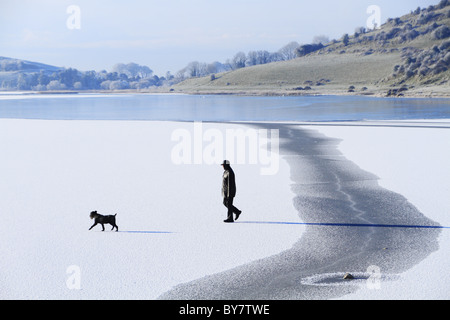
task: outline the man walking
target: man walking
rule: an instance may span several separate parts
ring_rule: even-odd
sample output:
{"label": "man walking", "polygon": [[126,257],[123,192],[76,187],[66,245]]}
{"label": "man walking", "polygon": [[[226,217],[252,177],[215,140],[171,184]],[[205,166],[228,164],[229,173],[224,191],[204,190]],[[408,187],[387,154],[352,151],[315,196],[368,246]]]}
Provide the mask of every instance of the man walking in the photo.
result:
{"label": "man walking", "polygon": [[[242,211],[233,206],[233,202],[236,192],[235,176],[234,172],[230,166],[230,162],[225,159],[222,165],[224,169],[222,187],[222,195],[224,199],[223,204],[227,207],[228,211],[227,219],[223,221],[226,223],[231,223],[238,219]],[[234,220],[233,217],[233,213],[236,215]]]}

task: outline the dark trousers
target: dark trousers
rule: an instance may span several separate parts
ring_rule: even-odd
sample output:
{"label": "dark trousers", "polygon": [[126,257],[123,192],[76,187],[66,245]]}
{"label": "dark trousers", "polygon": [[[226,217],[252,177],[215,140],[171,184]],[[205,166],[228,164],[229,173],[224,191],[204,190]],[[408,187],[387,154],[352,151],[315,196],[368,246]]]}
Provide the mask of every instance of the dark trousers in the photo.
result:
{"label": "dark trousers", "polygon": [[233,203],[234,198],[232,197],[227,197],[229,198],[224,198],[223,204],[228,208],[228,211],[227,220],[234,220],[233,217],[233,213],[240,213],[241,211],[234,206]]}

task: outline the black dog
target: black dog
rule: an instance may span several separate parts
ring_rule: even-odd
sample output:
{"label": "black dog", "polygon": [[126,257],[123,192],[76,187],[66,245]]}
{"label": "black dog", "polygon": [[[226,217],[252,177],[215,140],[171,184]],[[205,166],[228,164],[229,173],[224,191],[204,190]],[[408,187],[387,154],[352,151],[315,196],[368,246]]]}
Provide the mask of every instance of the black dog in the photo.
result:
{"label": "black dog", "polygon": [[98,224],[101,224],[103,229],[101,230],[103,231],[105,230],[104,225],[105,224],[111,224],[112,226],[112,231],[115,227],[116,228],[116,232],[118,231],[118,227],[116,224],[116,215],[118,214],[112,215],[104,216],[97,213],[97,211],[92,211],[90,214],[90,218],[93,219],[95,219],[95,223],[91,226],[89,230],[90,230],[95,226]]}

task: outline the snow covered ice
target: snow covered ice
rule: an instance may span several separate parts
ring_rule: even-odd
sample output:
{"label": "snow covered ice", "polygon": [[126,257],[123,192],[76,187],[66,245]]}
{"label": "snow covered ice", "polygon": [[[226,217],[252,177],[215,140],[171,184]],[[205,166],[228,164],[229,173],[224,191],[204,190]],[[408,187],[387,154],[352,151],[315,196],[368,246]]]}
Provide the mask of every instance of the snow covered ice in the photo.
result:
{"label": "snow covered ice", "polygon": [[[179,285],[231,270],[268,257],[278,256],[293,246],[305,233],[307,226],[296,224],[237,223],[229,225],[223,223],[226,213],[221,197],[221,182],[222,168],[218,165],[175,164],[171,159],[172,148],[176,143],[170,139],[173,132],[180,129],[192,130],[192,123],[136,121],[78,121],[0,120],[0,173],[0,212],[2,219],[0,226],[0,298],[5,299],[157,299]],[[358,126],[351,122],[352,126],[312,126],[291,123],[292,128],[299,127],[342,140],[338,147],[345,157],[361,168],[377,176],[380,186],[402,195],[423,214],[442,226],[450,226],[448,196],[450,189],[450,174],[448,167],[450,156],[450,132],[447,121],[443,128],[424,128],[419,124],[404,126]],[[286,157],[282,156],[277,175],[262,175],[258,164],[232,165],[236,175],[238,193],[234,203],[243,211],[240,220],[250,222],[287,222],[302,223],[293,202],[291,170]],[[443,228],[438,237],[439,248],[415,266],[400,274],[382,274],[380,290],[373,290],[360,283],[358,289],[336,297],[344,299],[449,299],[449,230]],[[117,222],[120,232],[102,231],[100,225],[89,231],[92,221],[88,216],[93,209],[104,215],[117,213]],[[250,124],[204,123],[204,129],[248,128]],[[317,273],[306,279],[296,279],[299,283],[311,279],[322,279],[330,273],[319,272],[322,266],[317,265]],[[358,271],[354,270],[335,270],[336,273]]]}

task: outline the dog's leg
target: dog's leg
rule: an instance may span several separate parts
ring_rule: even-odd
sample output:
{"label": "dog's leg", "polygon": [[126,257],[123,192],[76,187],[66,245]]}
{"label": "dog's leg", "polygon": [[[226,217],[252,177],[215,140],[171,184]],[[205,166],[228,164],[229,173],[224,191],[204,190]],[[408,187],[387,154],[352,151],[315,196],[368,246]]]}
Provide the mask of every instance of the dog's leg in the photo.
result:
{"label": "dog's leg", "polygon": [[116,232],[118,232],[118,227],[116,223],[116,220],[117,212],[114,216],[113,225],[113,229],[115,227],[116,228]]}
{"label": "dog's leg", "polygon": [[95,226],[97,225],[97,222],[96,222],[88,229],[90,230]]}
{"label": "dog's leg", "polygon": [[102,231],[105,231],[104,224],[102,222],[101,226],[102,224]]}

